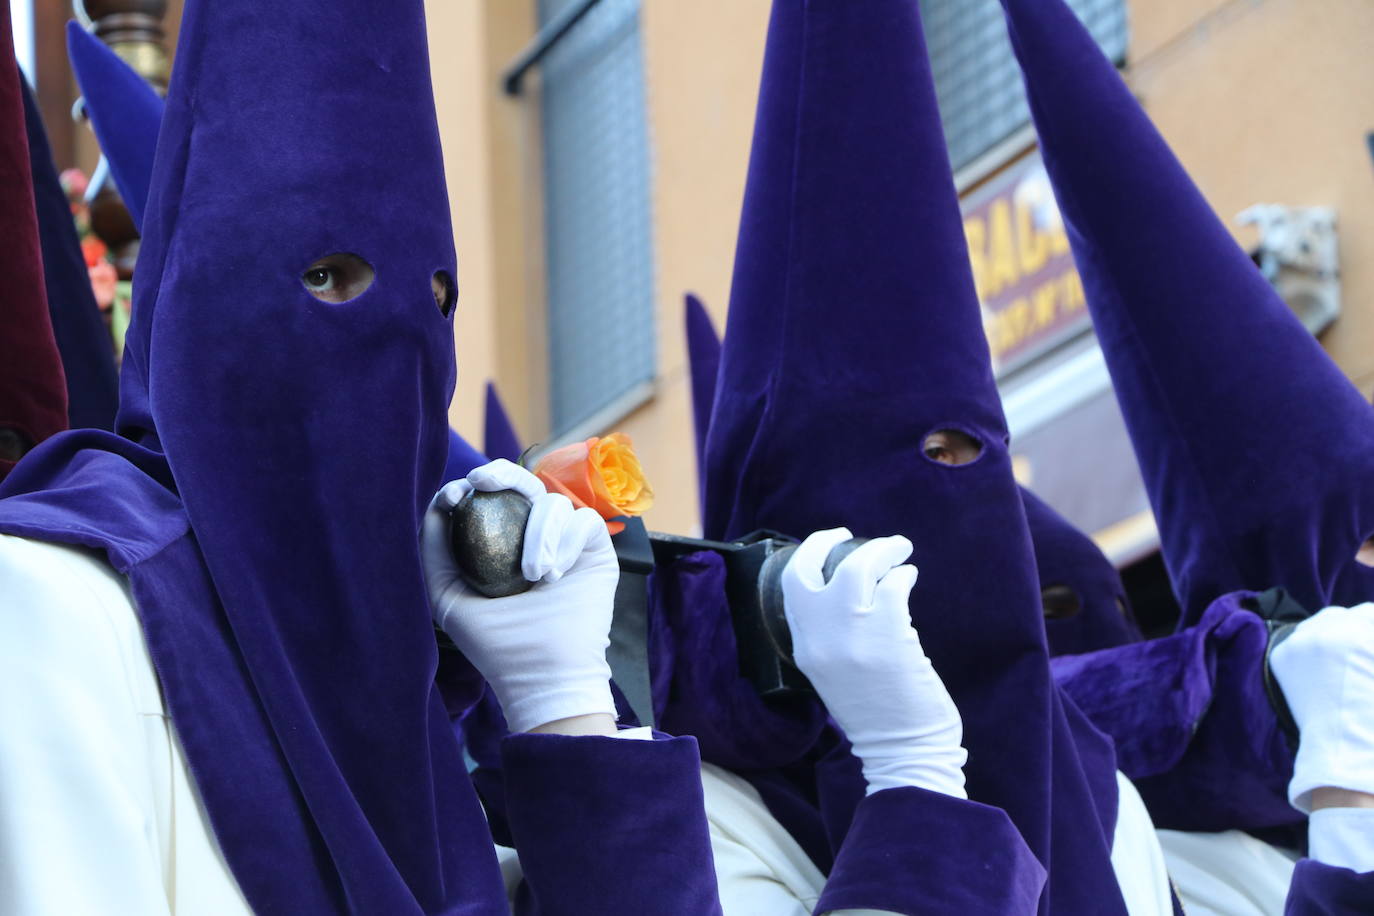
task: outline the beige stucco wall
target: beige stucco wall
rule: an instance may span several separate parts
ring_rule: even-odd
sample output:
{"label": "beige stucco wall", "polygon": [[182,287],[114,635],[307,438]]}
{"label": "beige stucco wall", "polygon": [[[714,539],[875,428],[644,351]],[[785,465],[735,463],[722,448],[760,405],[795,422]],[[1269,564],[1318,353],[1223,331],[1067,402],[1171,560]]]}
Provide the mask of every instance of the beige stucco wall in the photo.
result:
{"label": "beige stucco wall", "polygon": [[[1366,393],[1374,388],[1374,186],[1374,168],[1364,135],[1374,128],[1374,54],[1370,54],[1370,36],[1374,34],[1374,5],[1364,0],[1239,0],[1200,3],[1187,0],[1138,0],[1132,6],[1141,53],[1133,46],[1130,83],[1218,213],[1227,221],[1252,203],[1333,206],[1338,213],[1344,314],[1322,339],[1329,352]],[[1254,240],[1254,228],[1233,227],[1243,243]],[[1154,17],[1157,9],[1169,27],[1166,34]]]}
{"label": "beige stucco wall", "polygon": [[[683,294],[690,289],[700,294],[723,325],[769,3],[765,0],[696,0],[690,4],[648,0],[642,22],[654,180],[653,195],[659,376],[653,398],[613,427],[631,434],[659,497],[648,520],[652,527],[683,532],[696,530],[695,467],[682,326]],[[536,74],[521,97],[512,100],[499,91],[499,74],[529,40],[535,28],[534,4],[509,0],[429,0],[432,63],[459,257],[461,299],[456,321],[460,384],[449,414],[456,427],[480,446],[482,384],[494,377],[521,435],[530,443],[548,435],[538,128],[539,85]]]}
{"label": "beige stucco wall", "polygon": [[529,214],[539,199],[537,168],[537,109],[526,100],[511,100],[497,90],[500,71],[525,43],[535,27],[534,4],[494,0],[433,0],[427,3],[432,70],[458,255],[460,296],[454,324],[460,378],[450,414],[453,425],[481,447],[482,391],[486,379],[497,378],[521,428],[536,428],[537,414],[531,409],[533,384],[542,383],[542,366],[528,366],[540,350],[531,344],[540,325],[543,302],[526,288],[531,278],[538,279],[540,238],[537,217]]}
{"label": "beige stucco wall", "polygon": [[642,24],[654,171],[653,215],[655,233],[659,384],[655,399],[619,425],[633,437],[657,491],[657,505],[646,521],[654,528],[685,533],[698,530],[695,455],[683,326],[684,293],[696,292],[709,309],[719,331],[723,331],[769,8],[768,0],[694,0],[689,4],[649,0],[644,6]]}
{"label": "beige stucco wall", "polygon": [[[1335,206],[1339,213],[1344,275],[1345,315],[1323,340],[1348,373],[1367,390],[1374,389],[1374,269],[1367,255],[1374,250],[1374,168],[1363,137],[1374,125],[1374,56],[1366,50],[1374,27],[1374,4],[1362,0],[1133,0],[1130,83],[1225,220],[1254,202]],[[615,426],[632,434],[660,498],[648,521],[654,529],[696,531],[695,472],[682,325],[682,293],[698,292],[723,327],[770,0],[644,0],[642,27],[653,165],[659,376],[655,397]],[[533,0],[429,0],[434,71],[459,251],[461,299],[458,321],[460,381],[451,416],[459,429],[480,440],[481,384],[495,377],[523,435],[531,442],[547,435],[546,388],[538,161],[537,78],[525,98],[510,100],[497,90],[498,75],[534,32]],[[1246,244],[1254,230],[1236,228]]]}

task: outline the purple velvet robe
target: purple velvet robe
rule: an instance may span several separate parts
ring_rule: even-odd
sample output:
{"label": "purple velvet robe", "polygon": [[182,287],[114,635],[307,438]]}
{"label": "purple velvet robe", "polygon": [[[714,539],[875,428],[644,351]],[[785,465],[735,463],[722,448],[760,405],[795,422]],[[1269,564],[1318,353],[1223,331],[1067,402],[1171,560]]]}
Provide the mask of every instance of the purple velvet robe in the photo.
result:
{"label": "purple velvet robe", "polygon": [[885,790],[866,797],[860,764],[815,698],[761,699],[737,671],[736,646],[725,597],[723,563],[718,555],[700,552],[656,571],[651,582],[650,661],[656,716],[664,729],[697,736],[704,759],[738,773],[753,785],[772,814],[829,879],[818,912],[836,908],[877,908],[905,914],[983,912],[1036,913],[1046,872],[1002,809],[915,788]]}
{"label": "purple velvet robe", "polygon": [[[488,829],[468,779],[448,713],[472,701],[475,678],[436,685],[437,649],[419,554],[419,519],[440,481],[450,444],[445,412],[455,379],[452,311],[435,305],[430,278],[456,269],[433,102],[422,4],[415,0],[339,0],[279,7],[251,0],[230,4],[188,1],[149,189],[116,432],[90,429],[56,435],[24,458],[0,488],[0,532],[97,549],[128,582],[167,705],[225,860],[252,907],[262,913],[499,914],[509,912]],[[530,889],[522,913],[718,912],[694,742],[522,736],[508,742],[512,807],[526,846]],[[312,297],[301,277],[320,257],[350,251],[376,269],[367,288],[345,303]],[[352,40],[363,17],[371,24],[364,44]]]}
{"label": "purple velvet robe", "polygon": [[720,913],[705,821],[697,750],[691,738],[663,738],[651,741],[541,735],[516,735],[505,738],[501,747],[509,826],[526,877],[517,897],[517,914],[584,916],[591,913],[631,916],[652,912],[711,915]]}
{"label": "purple velvet robe", "polygon": [[[1306,818],[1287,802],[1287,784],[1292,775],[1294,745],[1282,727],[1266,690],[1263,664],[1270,637],[1264,621],[1241,604],[1253,594],[1235,592],[1211,603],[1198,623],[1167,637],[1054,660],[1051,665],[1060,688],[1077,699],[1093,723],[1115,739],[1119,766],[1136,783],[1158,828],[1206,831],[1246,829],[1260,837],[1294,849],[1304,845]],[[1360,874],[1305,858],[1296,869],[1285,912],[1290,915],[1374,913],[1374,873]]]}
{"label": "purple velvet robe", "polygon": [[[1080,754],[1077,730],[1051,679],[1034,559],[1007,447],[1007,428],[995,386],[916,0],[776,0],[770,22],[724,342],[705,450],[706,536],[729,540],[765,527],[797,537],[842,524],[863,538],[899,534],[911,540],[921,577],[911,596],[911,616],[927,653],[963,716],[969,797],[1004,810],[1049,876],[1038,906],[1042,913],[1126,913],[1109,859],[1116,802],[1114,767],[1099,755]],[[684,718],[663,728],[698,736],[705,758],[738,770],[786,765],[811,748],[813,714],[804,709],[764,710],[795,717],[798,728],[785,748],[766,739],[789,729],[754,716],[740,692],[703,680],[699,699],[687,696],[685,674],[670,678],[685,694],[666,702]],[[958,468],[938,460],[924,447],[930,433],[952,429],[980,446],[979,457]],[[683,626],[684,639],[715,652],[678,652],[680,670],[734,653]],[[748,749],[715,745],[722,731],[748,736]],[[728,727],[710,709],[737,717]]]}
{"label": "purple velvet robe", "polygon": [[[1117,571],[1093,542],[1026,489],[1020,489],[1042,586],[1064,584],[1073,588],[1083,607],[1076,617],[1046,625],[1050,654],[1089,646],[1110,645],[1139,639]],[[863,791],[858,765],[845,746],[826,752],[820,760],[775,770],[746,769],[739,772],[755,786],[772,812],[821,869],[829,874]],[[722,345],[700,301],[690,293],[686,298],[685,317],[697,453],[703,463]],[[1098,780],[1095,793],[1101,799],[1115,799],[1114,758],[1111,742],[1088,722],[1087,718],[1069,702],[1062,705],[1075,735],[1072,753],[1096,758],[1086,771]],[[1095,808],[1104,836],[1113,830],[1116,811],[1109,804]],[[661,673],[657,686],[661,695],[670,689]],[[659,646],[659,671],[664,670],[663,646]],[[702,653],[716,651],[705,644],[696,650]],[[816,784],[810,791],[806,787],[812,778]],[[816,774],[806,775],[813,764]]]}
{"label": "purple velvet robe", "polygon": [[[1265,626],[1237,610],[1244,591],[1282,586],[1307,608],[1360,603],[1374,596],[1374,572],[1354,560],[1356,550],[1374,529],[1374,419],[1368,404],[1239,248],[1092,37],[1063,0],[1002,0],[1014,51],[1022,69],[1043,159],[1065,221],[1097,333],[1159,526],[1163,556],[1183,611],[1183,630],[1166,640],[1111,650],[1106,657],[1056,663],[1094,719],[1116,736],[1126,770],[1144,773],[1137,781],[1160,824],[1221,827],[1301,819],[1283,800],[1292,759],[1262,687]],[[1316,900],[1340,884],[1313,863],[1304,863],[1293,890],[1308,912],[1326,912]],[[1292,440],[1330,443],[1321,451],[1288,448]]]}

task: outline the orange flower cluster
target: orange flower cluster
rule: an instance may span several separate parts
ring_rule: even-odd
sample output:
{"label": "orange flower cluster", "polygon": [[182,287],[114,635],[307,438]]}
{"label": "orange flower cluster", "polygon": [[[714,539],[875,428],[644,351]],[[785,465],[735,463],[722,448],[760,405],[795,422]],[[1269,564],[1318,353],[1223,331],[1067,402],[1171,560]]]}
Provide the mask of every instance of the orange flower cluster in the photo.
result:
{"label": "orange flower cluster", "polygon": [[533,469],[549,491],[563,493],[578,507],[590,507],[607,520],[611,535],[619,533],[625,526],[616,518],[639,516],[653,506],[654,494],[646,479],[629,437],[620,432],[604,437],[596,437],[555,450],[542,458]]}

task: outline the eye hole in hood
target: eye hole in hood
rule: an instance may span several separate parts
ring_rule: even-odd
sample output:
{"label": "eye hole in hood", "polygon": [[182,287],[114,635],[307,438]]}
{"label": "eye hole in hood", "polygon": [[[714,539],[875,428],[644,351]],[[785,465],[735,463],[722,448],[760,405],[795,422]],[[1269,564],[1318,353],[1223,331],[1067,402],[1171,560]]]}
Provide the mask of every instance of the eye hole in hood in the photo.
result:
{"label": "eye hole in hood", "polygon": [[947,428],[934,431],[927,435],[922,444],[922,453],[929,461],[949,466],[960,466],[972,463],[982,454],[983,444],[971,434],[958,429]]}
{"label": "eye hole in hood", "polygon": [[1042,589],[1042,601],[1044,616],[1046,620],[1062,620],[1077,616],[1082,610],[1082,600],[1077,591],[1067,585],[1052,585]]}
{"label": "eye hole in hood", "polygon": [[456,301],[456,288],[451,276],[447,271],[439,270],[432,277],[431,283],[436,305],[443,316],[448,317],[451,313]]}
{"label": "eye hole in hood", "polygon": [[334,304],[344,303],[357,297],[367,290],[375,280],[375,271],[369,263],[357,255],[345,252],[324,256],[311,264],[301,275],[301,283],[311,295],[323,302]]}

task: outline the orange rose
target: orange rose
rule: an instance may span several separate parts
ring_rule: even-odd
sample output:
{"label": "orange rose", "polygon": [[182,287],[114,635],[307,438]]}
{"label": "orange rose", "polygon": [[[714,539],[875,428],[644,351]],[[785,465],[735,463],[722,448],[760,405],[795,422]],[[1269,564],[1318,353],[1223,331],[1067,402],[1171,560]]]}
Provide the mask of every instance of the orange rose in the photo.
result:
{"label": "orange rose", "polygon": [[605,519],[612,534],[620,533],[624,525],[610,520],[623,516],[638,516],[652,507],[654,496],[628,437],[619,432],[600,438],[593,438],[558,449],[543,457],[533,470],[549,491],[563,493],[578,507],[590,507]]}

